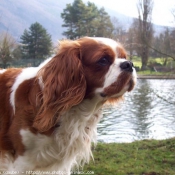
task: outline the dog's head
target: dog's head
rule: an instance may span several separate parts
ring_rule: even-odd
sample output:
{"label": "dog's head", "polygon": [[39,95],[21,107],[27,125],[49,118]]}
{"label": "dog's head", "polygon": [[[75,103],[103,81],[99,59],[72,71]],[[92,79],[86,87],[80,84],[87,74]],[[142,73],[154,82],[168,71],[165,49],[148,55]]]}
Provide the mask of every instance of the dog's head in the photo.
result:
{"label": "dog's head", "polygon": [[83,38],[79,40],[81,48],[80,53],[81,51],[81,60],[83,68],[85,78],[87,85],[85,98],[91,98],[95,96],[100,96],[104,100],[118,99],[127,91],[131,91],[136,83],[136,72],[133,66],[132,62],[126,60],[127,56],[125,51],[121,44],[111,39],[105,38]]}
{"label": "dog's head", "polygon": [[112,100],[113,101],[117,100],[122,97],[125,92],[132,90],[136,82],[136,73],[134,68],[132,62],[126,60],[126,52],[122,46],[114,40],[106,38],[95,38],[86,37],[73,41],[66,40],[60,41],[59,47],[57,55],[50,60],[46,65],[41,68],[38,75],[42,80],[43,87],[42,94],[42,105],[37,116],[35,120],[34,126],[44,131],[52,127],[56,123],[52,116],[59,116],[70,109],[70,108],[79,104],[85,99],[91,99],[98,98],[98,100],[103,102]]}

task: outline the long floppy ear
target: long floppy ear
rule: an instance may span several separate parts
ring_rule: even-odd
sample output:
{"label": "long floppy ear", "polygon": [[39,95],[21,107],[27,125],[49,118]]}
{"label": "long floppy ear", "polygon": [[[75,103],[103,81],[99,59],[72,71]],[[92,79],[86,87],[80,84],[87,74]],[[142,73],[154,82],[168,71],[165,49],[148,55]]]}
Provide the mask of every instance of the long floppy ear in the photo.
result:
{"label": "long floppy ear", "polygon": [[42,99],[42,103],[39,110],[37,115],[34,120],[33,127],[42,132],[47,131],[57,124],[61,115],[72,107],[80,103],[83,99],[85,95],[86,89],[86,83],[82,65],[81,61],[81,57],[80,46],[78,42],[74,41],[65,41],[60,42],[59,50],[57,55],[48,62],[39,72],[38,77],[42,77],[43,84]]}

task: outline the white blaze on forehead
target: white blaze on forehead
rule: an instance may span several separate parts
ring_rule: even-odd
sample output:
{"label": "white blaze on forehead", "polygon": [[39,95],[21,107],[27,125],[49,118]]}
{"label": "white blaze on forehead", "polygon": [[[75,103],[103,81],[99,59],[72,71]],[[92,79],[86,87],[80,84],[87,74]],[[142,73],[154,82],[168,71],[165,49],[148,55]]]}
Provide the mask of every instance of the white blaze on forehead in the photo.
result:
{"label": "white blaze on forehead", "polygon": [[118,53],[117,52],[117,48],[120,47],[121,47],[120,44],[112,39],[100,37],[92,37],[93,40],[94,38],[94,40],[102,43],[110,47],[114,52],[116,56],[115,55],[115,59],[113,63],[110,67],[105,77],[105,81],[103,87],[101,88],[97,88],[96,90],[97,94],[98,92],[102,92],[105,88],[109,86],[115,82],[116,82],[116,81],[118,77],[121,72],[120,65],[123,62],[127,60],[121,58],[117,58]]}
{"label": "white blaze on forehead", "polygon": [[114,62],[110,67],[109,70],[106,75],[105,78],[104,86],[103,87],[105,88],[109,86],[113,83],[116,82],[116,81],[118,77],[121,72],[120,65],[121,63],[127,61],[124,59],[116,58]]}
{"label": "white blaze on forehead", "polygon": [[116,55],[117,48],[119,45],[120,44],[115,41],[109,38],[97,37],[93,37],[91,38],[106,45],[111,47],[111,48],[114,52]]}
{"label": "white blaze on forehead", "polygon": [[116,58],[114,62],[110,67],[105,77],[105,79],[104,84],[102,88],[97,88],[96,90],[97,94],[98,92],[102,92],[105,88],[109,86],[115,82],[116,82],[116,81],[118,77],[121,72],[120,65],[121,63],[126,61],[125,59],[117,58]]}

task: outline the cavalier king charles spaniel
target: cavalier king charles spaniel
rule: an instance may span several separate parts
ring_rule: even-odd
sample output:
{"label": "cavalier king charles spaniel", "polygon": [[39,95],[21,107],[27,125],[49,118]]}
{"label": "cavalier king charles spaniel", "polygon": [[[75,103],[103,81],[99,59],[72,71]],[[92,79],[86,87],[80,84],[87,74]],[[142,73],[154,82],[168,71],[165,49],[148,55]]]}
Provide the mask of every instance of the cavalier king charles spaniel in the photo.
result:
{"label": "cavalier king charles spaniel", "polygon": [[133,66],[132,62],[126,60],[126,53],[123,47],[117,42],[107,38],[85,37],[74,41],[66,40],[60,41],[57,54],[52,58],[46,60],[37,67],[0,69],[0,166],[1,174],[11,174],[10,172],[16,171],[20,174],[28,174],[34,171],[58,171],[62,174],[70,175],[72,168],[88,162],[92,156],[91,147],[91,143],[96,141],[96,137],[97,125],[102,115],[102,106],[107,102],[115,102],[122,98],[124,93],[133,89],[137,78],[136,72]]}

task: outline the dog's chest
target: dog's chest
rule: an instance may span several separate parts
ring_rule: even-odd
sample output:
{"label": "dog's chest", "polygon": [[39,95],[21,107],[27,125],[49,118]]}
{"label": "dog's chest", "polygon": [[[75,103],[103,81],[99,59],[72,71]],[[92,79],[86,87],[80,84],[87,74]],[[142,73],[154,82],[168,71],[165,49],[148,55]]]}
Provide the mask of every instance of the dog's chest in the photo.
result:
{"label": "dog's chest", "polygon": [[22,141],[26,149],[24,155],[24,159],[26,158],[28,163],[35,164],[36,166],[35,168],[49,167],[49,169],[53,165],[61,169],[65,169],[61,166],[65,165],[64,162],[69,162],[70,167],[74,164],[81,163],[82,161],[87,162],[89,161],[92,154],[91,151],[91,142],[95,140],[97,123],[98,123],[101,116],[99,112],[88,116],[83,116],[75,115],[72,118],[73,113],[71,111],[71,115],[62,116],[63,120],[60,126],[56,128],[51,136],[49,136],[42,134],[35,134],[28,130],[21,130],[20,132],[22,139]]}

